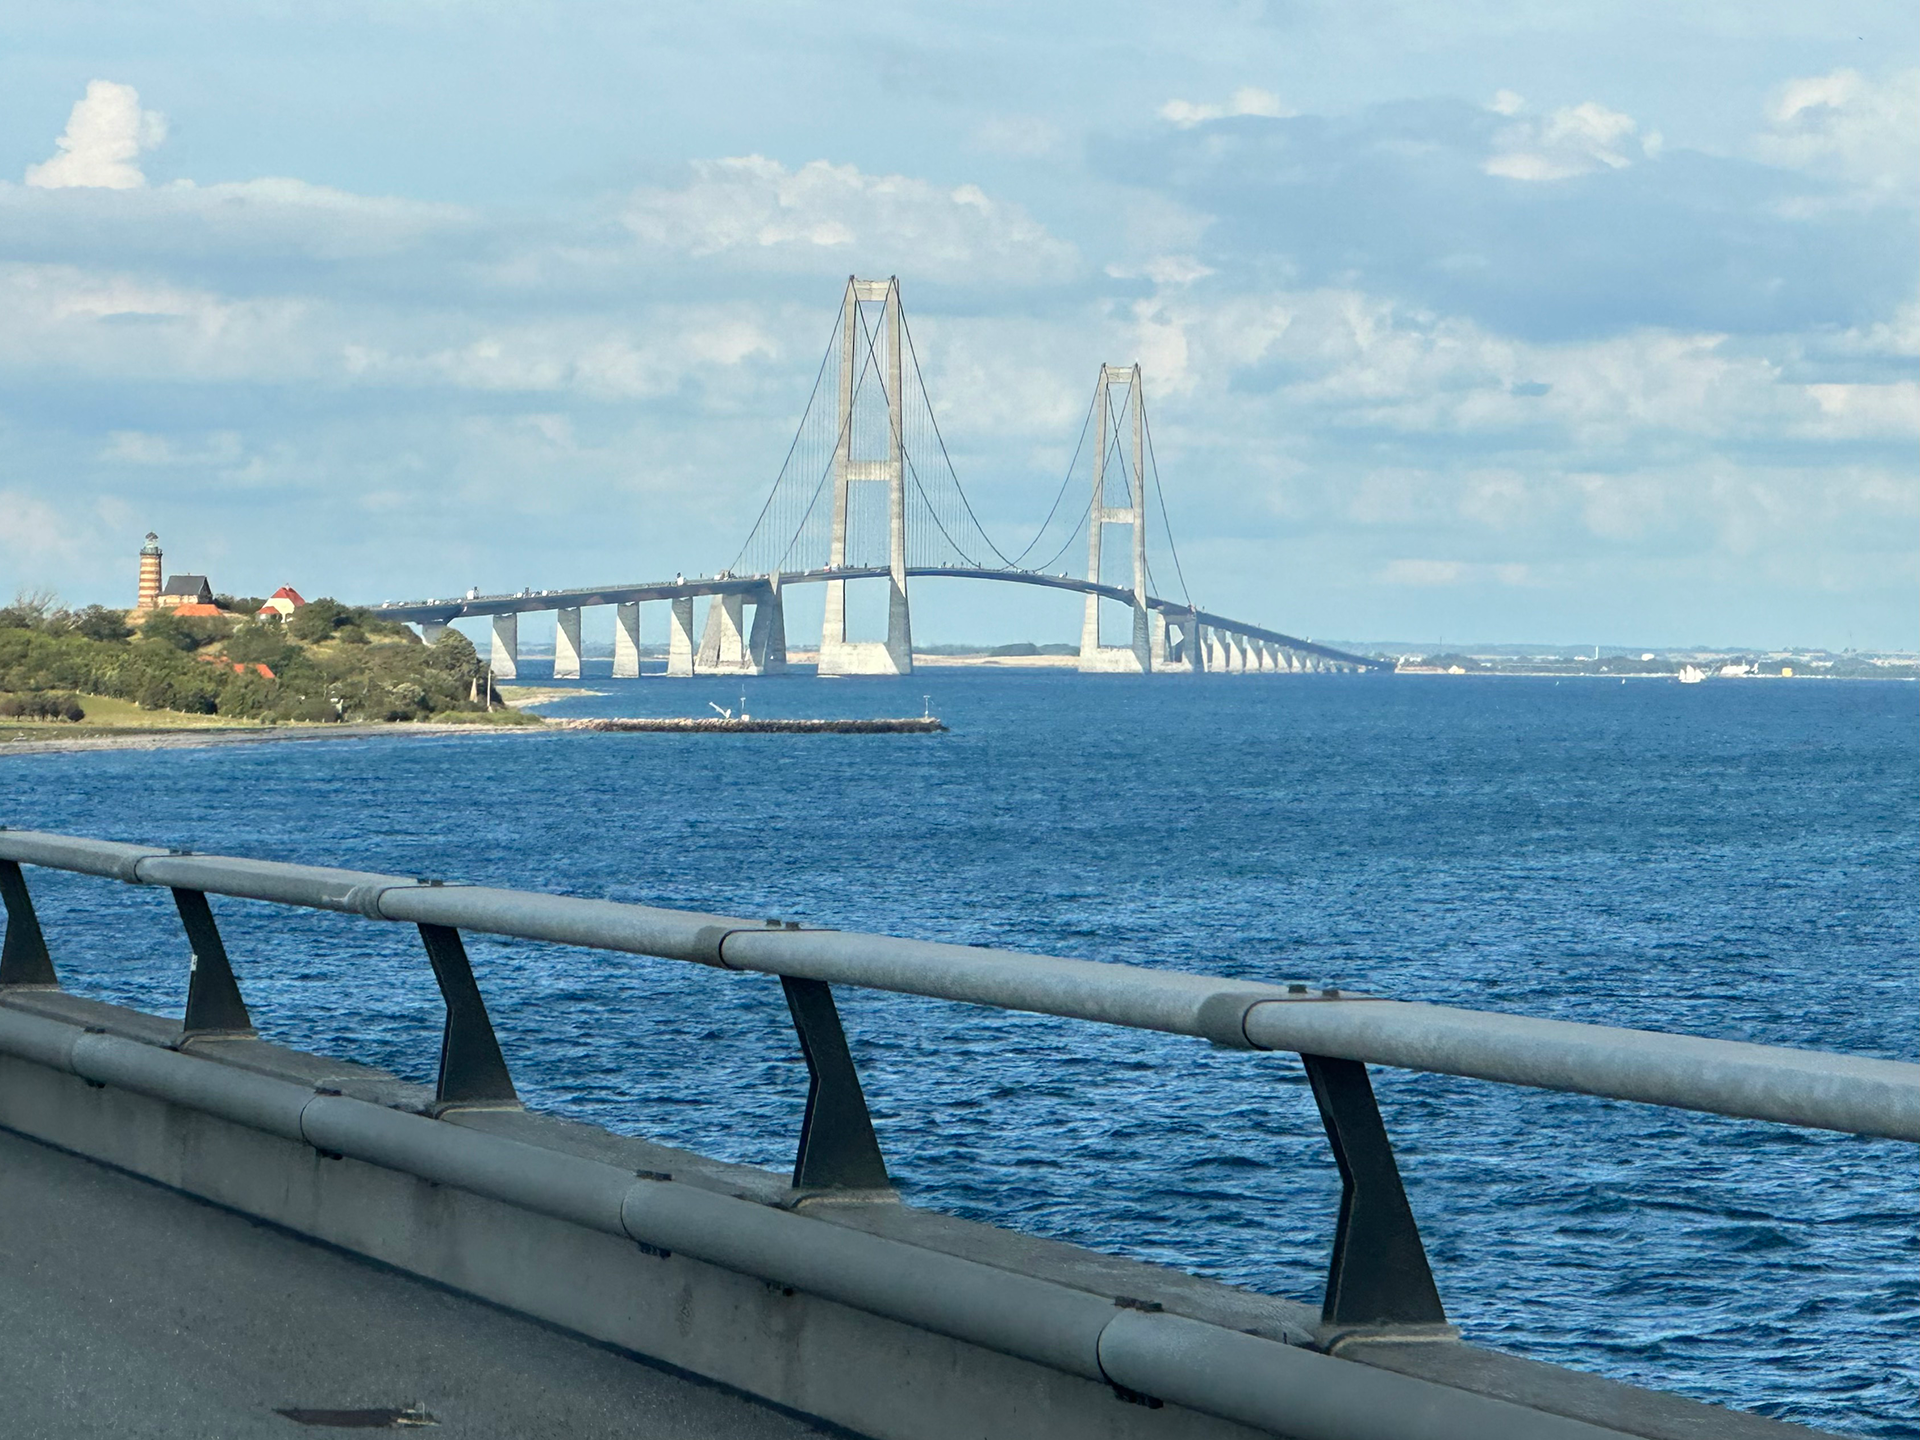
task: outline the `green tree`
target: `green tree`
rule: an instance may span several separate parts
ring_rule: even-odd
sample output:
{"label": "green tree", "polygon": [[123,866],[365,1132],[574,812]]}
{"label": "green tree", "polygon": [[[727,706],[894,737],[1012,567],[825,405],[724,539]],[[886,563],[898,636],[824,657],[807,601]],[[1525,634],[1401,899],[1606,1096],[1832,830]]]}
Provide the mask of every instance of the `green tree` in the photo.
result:
{"label": "green tree", "polygon": [[331,598],[322,597],[297,610],[287,623],[291,638],[307,643],[320,643],[332,638],[334,631],[352,620],[350,608]]}
{"label": "green tree", "polygon": [[200,642],[184,620],[167,610],[157,610],[150,613],[141,628],[140,638],[150,644],[166,646],[181,652],[191,652]]}
{"label": "green tree", "polygon": [[225,642],[225,652],[231,660],[246,664],[265,664],[278,675],[284,671],[297,653],[296,647],[290,642],[281,623],[276,621],[249,621],[238,626]]}
{"label": "green tree", "polygon": [[239,718],[263,718],[271,714],[280,698],[277,683],[251,671],[231,674],[223,681],[217,700],[217,714]]}
{"label": "green tree", "polygon": [[484,669],[474,645],[466,636],[449,626],[428,650],[425,660],[427,666],[446,675],[456,682],[462,694]]}
{"label": "green tree", "polygon": [[69,618],[71,632],[92,641],[111,642],[126,640],[133,633],[125,618],[125,612],[96,604],[72,613]]}
{"label": "green tree", "polygon": [[55,592],[44,590],[18,590],[11,605],[0,608],[0,629],[13,628],[31,630],[46,630],[50,618],[62,614]]}

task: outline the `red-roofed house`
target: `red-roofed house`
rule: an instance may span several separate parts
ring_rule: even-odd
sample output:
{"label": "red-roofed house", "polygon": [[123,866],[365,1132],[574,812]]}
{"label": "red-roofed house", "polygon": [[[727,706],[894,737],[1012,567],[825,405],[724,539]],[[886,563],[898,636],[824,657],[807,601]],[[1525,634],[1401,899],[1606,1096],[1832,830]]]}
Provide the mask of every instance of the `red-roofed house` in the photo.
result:
{"label": "red-roofed house", "polygon": [[256,619],[286,619],[291,617],[295,610],[305,606],[307,602],[291,587],[283,586],[267,599],[256,614]]}

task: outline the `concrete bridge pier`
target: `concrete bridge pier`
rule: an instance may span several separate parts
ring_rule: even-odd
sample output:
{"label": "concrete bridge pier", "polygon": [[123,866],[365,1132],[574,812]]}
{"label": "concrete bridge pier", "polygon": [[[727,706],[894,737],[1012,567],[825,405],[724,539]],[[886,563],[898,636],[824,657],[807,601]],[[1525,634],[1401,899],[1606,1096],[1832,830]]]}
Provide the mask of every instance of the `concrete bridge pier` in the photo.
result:
{"label": "concrete bridge pier", "polygon": [[616,605],[616,620],[614,644],[613,678],[638,678],[640,674],[639,657],[640,641],[639,602],[627,602]]}
{"label": "concrete bridge pier", "polygon": [[667,675],[676,678],[690,678],[694,675],[693,608],[693,596],[678,596],[670,601],[670,614]]}
{"label": "concrete bridge pier", "polygon": [[745,652],[743,636],[744,597],[738,593],[712,596],[709,603],[698,656],[694,664],[695,673],[738,673],[745,669]]}
{"label": "concrete bridge pier", "polygon": [[1207,626],[1197,625],[1196,630],[1197,644],[1201,659],[1201,668],[1208,672],[1223,670],[1226,664],[1225,653],[1218,632]]}
{"label": "concrete bridge pier", "polygon": [[1169,624],[1163,611],[1153,610],[1148,615],[1148,639],[1149,669],[1156,672],[1167,669],[1170,665],[1169,646]]}
{"label": "concrete bridge pier", "polygon": [[425,644],[430,645],[436,644],[449,627],[448,622],[429,620],[420,622],[420,633]]}
{"label": "concrete bridge pier", "polygon": [[511,680],[517,678],[518,621],[517,612],[493,615],[490,660],[492,675],[496,680]]}
{"label": "concrete bridge pier", "polygon": [[786,641],[783,599],[776,579],[767,591],[753,598],[754,614],[747,646],[748,669],[755,674],[784,674],[787,669]]}
{"label": "concrete bridge pier", "polygon": [[556,613],[557,617],[553,679],[579,679],[581,675],[581,609],[577,607],[560,608]]}
{"label": "concrete bridge pier", "polygon": [[1183,617],[1175,617],[1173,623],[1178,631],[1178,640],[1174,650],[1174,665],[1178,668],[1192,674],[1204,673],[1206,666],[1206,657],[1201,628],[1195,618],[1190,614]]}

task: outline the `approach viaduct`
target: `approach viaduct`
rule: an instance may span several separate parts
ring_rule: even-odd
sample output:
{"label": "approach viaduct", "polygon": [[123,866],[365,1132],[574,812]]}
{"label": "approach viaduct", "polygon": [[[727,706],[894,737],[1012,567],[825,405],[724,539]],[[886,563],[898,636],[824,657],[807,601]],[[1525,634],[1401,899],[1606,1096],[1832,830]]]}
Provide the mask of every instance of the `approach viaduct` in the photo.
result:
{"label": "approach viaduct", "polygon": [[[489,617],[493,621],[490,657],[497,678],[517,676],[519,615],[551,611],[557,615],[554,678],[579,678],[582,669],[581,614],[588,607],[613,607],[616,613],[613,676],[626,679],[640,675],[640,604],[665,601],[670,607],[666,675],[727,674],[766,675],[786,673],[788,657],[782,593],[792,586],[891,578],[887,567],[826,568],[768,576],[717,576],[581,589],[539,591],[386,604],[371,608],[379,618],[418,624],[430,641],[455,619]],[[1392,668],[1384,662],[1200,610],[1182,602],[1146,596],[1148,647],[1142,673],[1353,672]],[[1077,593],[1131,607],[1136,597],[1124,588],[1067,575],[960,566],[908,566],[906,579],[948,579],[1020,584]],[[712,597],[698,640],[695,633],[694,599]],[[1113,669],[1082,648],[1083,669]]]}

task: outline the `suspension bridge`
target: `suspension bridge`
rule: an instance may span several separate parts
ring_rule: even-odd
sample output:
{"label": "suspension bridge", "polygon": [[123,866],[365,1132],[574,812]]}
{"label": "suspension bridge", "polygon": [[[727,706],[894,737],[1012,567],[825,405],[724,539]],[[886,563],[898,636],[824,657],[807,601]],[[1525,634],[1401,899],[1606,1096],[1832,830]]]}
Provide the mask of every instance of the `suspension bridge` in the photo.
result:
{"label": "suspension bridge", "polygon": [[[826,586],[817,662],[819,675],[904,675],[913,669],[909,581],[935,578],[1007,583],[1075,592],[1086,598],[1078,665],[1084,671],[1134,674],[1363,671],[1389,668],[1382,662],[1201,609],[1188,596],[1154,460],[1140,366],[1101,366],[1074,456],[1043,522],[1028,544],[1010,554],[988,535],[962,486],[931,404],[894,277],[881,281],[850,278],[804,415],[766,502],[733,563],[717,575],[608,586],[396,602],[370,608],[381,618],[417,624],[432,641],[455,619],[490,617],[492,670],[502,679],[518,676],[520,615],[556,613],[555,678],[580,677],[582,609],[615,609],[614,677],[640,676],[640,605],[664,601],[669,607],[667,675],[773,675],[788,670],[784,591],[799,584]],[[854,639],[848,631],[848,586],[887,585],[885,639]],[[1164,549],[1179,598],[1159,593],[1149,549]],[[1085,544],[1084,575],[1055,568]],[[695,599],[708,597],[703,624],[696,640]],[[1159,546],[1148,545],[1157,519]]]}

